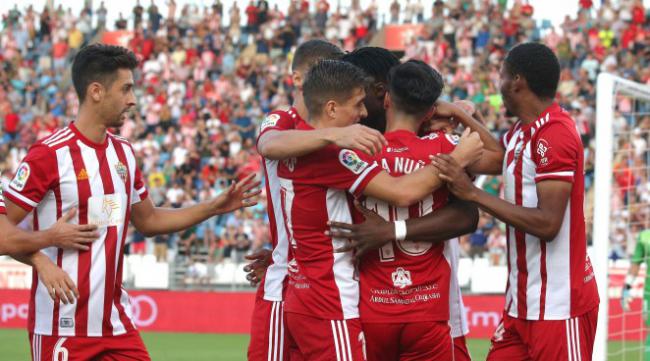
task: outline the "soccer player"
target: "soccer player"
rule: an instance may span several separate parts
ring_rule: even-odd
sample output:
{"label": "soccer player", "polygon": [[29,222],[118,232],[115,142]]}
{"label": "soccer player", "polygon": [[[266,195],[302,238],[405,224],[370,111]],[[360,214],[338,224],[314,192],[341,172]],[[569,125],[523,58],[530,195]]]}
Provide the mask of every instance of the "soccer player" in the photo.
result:
{"label": "soccer player", "polygon": [[[47,247],[54,246],[67,249],[75,249],[84,250],[88,249],[87,244],[91,242],[97,238],[96,226],[92,225],[75,225],[66,223],[75,216],[76,210],[72,210],[67,213],[54,224],[50,229],[39,232],[26,232],[18,228],[7,219],[5,205],[3,195],[2,186],[0,186],[0,255],[10,254],[18,254],[34,252]],[[68,301],[66,297],[65,302]]]}
{"label": "soccer player", "polygon": [[432,162],[441,170],[441,177],[448,182],[448,187],[457,197],[477,203],[479,207],[505,222],[508,228],[508,259],[509,275],[504,316],[492,339],[488,360],[591,360],[596,327],[599,299],[591,263],[587,255],[583,205],[584,190],[583,159],[583,148],[573,120],[554,100],[559,80],[560,68],[557,58],[547,46],[535,43],[525,43],[512,48],[505,59],[500,72],[501,82],[500,88],[506,109],[519,119],[503,137],[504,159],[499,163],[496,158],[484,162],[485,169],[495,173],[502,169],[505,186],[505,200],[491,195],[474,186],[465,172],[456,161],[445,155],[436,156]]}
{"label": "soccer player", "polygon": [[[150,360],[149,356],[131,318],[128,294],[122,289],[123,252],[128,223],[132,222],[138,231],[148,236],[175,232],[199,223],[212,216],[255,204],[253,199],[260,192],[253,189],[258,185],[251,176],[232,186],[219,197],[182,209],[155,208],[149,198],[131,146],[125,139],[111,134],[108,129],[122,126],[127,113],[135,106],[133,70],[138,64],[134,54],[122,47],[95,44],[85,47],[76,55],[72,68],[72,80],[81,104],[76,121],[41,140],[31,147],[6,191],[7,214],[12,222],[18,223],[31,211],[34,215],[34,229],[49,229],[70,208],[78,207],[77,223],[98,225],[99,236],[86,251],[72,251],[54,247],[16,258],[34,266],[34,281],[32,286],[28,324],[33,361],[45,358],[73,360],[107,359],[122,360]],[[61,291],[49,284],[48,277],[78,286],[79,299],[73,304],[60,304]]]}
{"label": "soccer player", "polygon": [[[622,307],[625,312],[629,311],[630,293],[634,280],[638,275],[642,263],[647,262],[650,255],[650,229],[647,228],[638,234],[635,249],[631,259],[631,265],[626,278],[621,301]],[[646,326],[650,326],[650,317],[648,317],[648,310],[650,306],[650,272],[647,272],[644,284],[643,301],[643,313],[646,324]],[[650,360],[650,332],[646,337],[645,354],[644,360]]]}
{"label": "soccer player", "polygon": [[[371,196],[398,206],[407,206],[418,201],[442,184],[430,165],[413,166],[413,173],[400,177],[392,177],[364,154],[332,145],[302,157],[291,158],[282,162],[278,169],[286,231],[295,256],[289,265],[289,284],[285,304],[288,333],[295,341],[302,355],[309,360],[327,360],[338,359],[357,360],[364,359],[363,353],[364,337],[358,317],[359,288],[351,252],[334,254],[334,250],[344,245],[346,240],[325,235],[328,220],[352,222],[351,196]],[[367,115],[364,104],[366,79],[361,70],[346,62],[326,60],[319,63],[310,70],[303,85],[303,93],[310,121],[298,123],[298,129],[315,129],[346,126],[357,122]],[[452,155],[465,164],[472,163],[483,148],[477,135],[466,132]]]}
{"label": "soccer player", "polygon": [[247,268],[249,280],[254,284],[262,280],[257,293],[251,324],[251,338],[248,349],[248,360],[280,360],[295,359],[299,353],[288,344],[288,340],[284,336],[284,295],[289,257],[289,243],[283,224],[279,181],[277,177],[277,170],[280,160],[303,155],[332,144],[346,148],[361,150],[371,155],[379,152],[384,144],[384,138],[379,132],[357,124],[342,128],[331,128],[308,130],[295,130],[295,124],[308,117],[302,93],[303,80],[311,66],[323,59],[338,59],[344,54],[338,47],[328,42],[316,39],[305,42],[296,49],[292,63],[292,78],[295,86],[294,99],[294,106],[287,110],[277,110],[270,113],[262,124],[257,144],[258,151],[264,160],[263,164],[265,175],[270,230],[273,248],[273,252],[263,251],[246,257],[253,262]]}
{"label": "soccer player", "polygon": [[[462,297],[457,278],[457,268],[459,252],[458,236],[472,232],[475,228],[478,220],[478,210],[471,203],[453,198],[451,203],[424,216],[405,220],[409,241],[428,242],[437,242],[446,241],[445,251],[452,270],[449,297],[449,323],[451,327],[451,335],[454,340],[454,360],[471,360],[463,337],[469,332]],[[385,94],[388,87],[387,78],[389,71],[399,64],[399,60],[386,49],[375,47],[364,47],[345,55],[342,59],[362,68],[371,78],[371,82],[367,89],[365,103],[369,116],[360,122],[376,129],[384,129],[386,122],[386,111],[384,107]],[[356,225],[332,223],[332,235],[339,237],[349,237],[353,242],[342,250],[355,248],[358,256],[365,254],[370,250],[376,250],[390,242],[395,242],[395,223],[386,221],[375,213],[360,207],[365,217],[365,221]],[[445,111],[443,107],[438,107],[437,112]],[[398,318],[393,318],[393,322],[399,322]],[[437,120],[436,125],[443,122]],[[460,109],[454,109],[460,114]],[[441,119],[437,114],[435,119]]]}

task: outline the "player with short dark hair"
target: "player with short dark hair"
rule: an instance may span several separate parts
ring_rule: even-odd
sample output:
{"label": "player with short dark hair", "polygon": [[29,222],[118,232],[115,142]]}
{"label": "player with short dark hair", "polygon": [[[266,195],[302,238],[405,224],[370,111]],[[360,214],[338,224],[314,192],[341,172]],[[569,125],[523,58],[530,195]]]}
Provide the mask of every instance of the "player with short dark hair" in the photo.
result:
{"label": "player with short dark hair", "polygon": [[248,360],[289,359],[299,359],[299,351],[284,336],[284,298],[288,263],[291,256],[280,202],[280,188],[277,171],[280,160],[306,154],[332,144],[362,151],[371,154],[379,152],[385,141],[379,132],[357,124],[343,128],[337,128],[302,130],[295,129],[295,125],[308,116],[303,96],[303,82],[308,71],[317,62],[324,59],[338,59],[344,54],[338,47],[324,40],[314,39],[303,43],[296,49],[292,64],[292,78],[295,89],[293,106],[288,109],[278,109],[268,114],[261,126],[257,142],[257,150],[263,158],[263,168],[265,173],[269,222],[273,251],[260,251],[246,257],[253,262],[246,267],[248,274],[247,278],[254,284],[261,283],[258,289],[251,325],[251,338],[248,349]]}
{"label": "player with short dark hair", "polygon": [[473,185],[466,173],[452,158],[442,155],[434,159],[434,164],[439,168],[451,191],[460,198],[474,202],[481,208],[507,224],[509,274],[504,317],[493,337],[488,360],[591,360],[596,327],[599,299],[593,269],[587,253],[583,205],[584,191],[584,170],[583,147],[573,119],[554,100],[560,70],[557,58],[544,44],[526,43],[515,47],[508,53],[501,68],[501,91],[506,109],[519,119],[503,137],[501,145],[506,154],[501,161],[496,156],[483,161],[484,171],[497,172],[502,169],[505,187],[504,200],[489,194]]}
{"label": "player with short dark hair", "polygon": [[[351,223],[354,212],[349,196],[359,197],[363,194],[403,207],[417,202],[442,184],[429,165],[402,177],[392,177],[370,158],[361,153],[332,145],[315,152],[283,161],[278,170],[280,180],[285,227],[295,258],[289,263],[289,281],[285,309],[289,337],[294,339],[304,358],[311,360],[326,360],[337,359],[358,360],[363,359],[364,338],[359,320],[359,287],[355,274],[352,252],[335,253],[334,250],[346,245],[347,239],[326,236],[328,220]],[[331,127],[344,127],[357,122],[367,115],[364,104],[367,79],[362,71],[349,63],[324,59],[308,72],[303,88],[306,105],[310,109],[308,122],[298,123],[298,129],[323,129]],[[467,132],[452,155],[469,164],[483,147],[477,135]],[[345,78],[346,82],[336,81],[336,77]]]}
{"label": "player with short dark hair", "polygon": [[362,69],[370,79],[369,84],[366,89],[367,96],[364,102],[369,116],[361,120],[361,124],[377,130],[383,133],[386,127],[386,115],[384,107],[384,99],[387,88],[387,77],[390,69],[400,64],[399,59],[391,52],[385,48],[377,47],[362,47],[344,55],[341,60],[348,62]]}
{"label": "player with short dark hair", "polygon": [[[149,198],[133,149],[127,140],[107,131],[122,125],[127,114],[135,105],[133,70],[137,62],[134,54],[125,48],[96,44],[80,49],[73,65],[73,82],[79,94],[80,104],[77,120],[39,141],[31,147],[6,191],[8,218],[14,223],[20,222],[28,213],[33,212],[35,230],[47,230],[72,208],[78,208],[78,214],[72,221],[81,225],[91,224],[98,226],[98,235],[87,250],[69,250],[51,246],[38,252],[15,257],[34,267],[34,281],[32,287],[28,324],[33,361],[45,358],[73,360],[112,359],[150,360],[149,355],[131,318],[128,293],[122,288],[122,276],[124,247],[129,221],[141,233],[149,236],[180,231],[214,216],[257,204],[252,200],[259,192],[252,175],[233,185],[219,197],[186,208],[176,209],[156,208]],[[60,302],[68,291],[78,295],[77,303]]]}

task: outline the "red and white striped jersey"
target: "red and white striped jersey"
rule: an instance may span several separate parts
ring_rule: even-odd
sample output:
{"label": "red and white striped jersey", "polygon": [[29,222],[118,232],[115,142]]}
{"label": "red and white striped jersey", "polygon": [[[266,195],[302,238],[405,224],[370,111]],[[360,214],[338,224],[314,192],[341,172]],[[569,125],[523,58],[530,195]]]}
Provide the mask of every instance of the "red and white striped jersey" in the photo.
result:
{"label": "red and white striped jersey", "polygon": [[518,230],[511,226],[507,226],[509,275],[506,296],[506,311],[513,317],[531,320],[562,320],[582,315],[598,305],[599,299],[591,263],[587,255],[583,206],[584,190],[584,170],[583,147],[573,120],[558,104],[554,103],[542,113],[538,120],[527,125],[517,122],[502,139],[502,144],[506,150],[503,167],[503,175],[505,186],[505,199],[514,204],[525,207],[536,207],[538,203],[536,183],[547,180],[558,180],[572,183],[571,194],[560,230],[554,240],[548,242]]}
{"label": "red and white striped jersey", "polygon": [[78,287],[81,296],[76,303],[67,305],[52,301],[49,294],[34,272],[31,294],[28,324],[29,331],[41,335],[64,336],[107,336],[123,334],[136,328],[132,322],[128,295],[122,288],[123,250],[132,205],[146,199],[147,192],[131,146],[125,139],[109,134],[103,144],[93,143],[82,135],[73,123],[41,140],[31,147],[6,191],[7,198],[27,211],[33,211],[33,223],[35,231],[49,228],[66,212],[74,207],[78,207],[77,224],[97,224],[100,237],[92,243],[89,251],[64,250],[52,246],[41,251],[68,274]]}
{"label": "red and white striped jersey", "polygon": [[[360,311],[363,322],[398,323],[430,321],[445,321],[449,319],[449,293],[451,269],[449,262],[443,253],[445,247],[444,243],[413,242],[405,241],[390,242],[375,252],[371,252],[362,259],[359,267],[361,292]],[[378,159],[383,169],[393,176],[400,176],[414,172],[430,163],[429,156],[453,151],[457,138],[439,131],[420,138],[413,132],[405,130],[398,130],[384,134],[388,143]],[[424,216],[444,206],[448,200],[448,189],[443,186],[417,203],[408,207],[395,207],[383,201],[372,198],[365,198],[364,205],[389,221],[403,220]]]}
{"label": "red and white striped jersey", "polygon": [[6,214],[5,204],[3,196],[3,187],[1,181],[0,184],[0,215]]}
{"label": "red and white striped jersey", "polygon": [[[272,262],[267,269],[264,279],[257,292],[263,292],[263,299],[271,301],[283,301],[285,282],[288,270],[288,261],[290,256],[289,243],[282,215],[282,208],[280,200],[280,182],[277,174],[279,161],[264,158],[263,166],[266,183],[267,206],[271,239],[273,248],[272,257]],[[261,136],[269,131],[276,130],[280,131],[294,129],[297,122],[301,120],[296,109],[292,107],[288,111],[278,110],[269,113],[261,125],[258,141]]]}
{"label": "red and white striped jersey", "polygon": [[458,272],[460,252],[459,238],[454,238],[445,242],[444,254],[451,267],[451,271],[449,295],[449,323],[451,331],[451,337],[455,338],[463,336],[469,333],[467,314],[463,301],[462,294],[458,279]]}
{"label": "red and white striped jersey", "polygon": [[[348,223],[353,223],[353,206],[351,196],[359,197],[367,185],[382,170],[373,160],[353,151],[331,145],[302,157],[283,160],[278,168],[281,190],[281,199],[286,230],[295,258],[289,262],[289,282],[285,303],[285,312],[297,313],[324,319],[337,320],[358,318],[359,288],[356,268],[352,261],[352,252],[337,253],[333,251],[348,243],[348,239],[326,237],[327,224],[329,220]],[[300,121],[296,129],[313,129],[309,124]]]}

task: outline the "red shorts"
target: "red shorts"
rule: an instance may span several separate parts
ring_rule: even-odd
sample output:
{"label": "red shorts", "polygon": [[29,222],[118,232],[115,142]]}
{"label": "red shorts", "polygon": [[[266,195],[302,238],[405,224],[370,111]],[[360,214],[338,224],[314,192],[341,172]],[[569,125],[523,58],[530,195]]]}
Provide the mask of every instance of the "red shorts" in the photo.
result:
{"label": "red shorts", "polygon": [[117,336],[101,337],[68,337],[39,335],[30,333],[30,342],[33,361],[86,361],[99,359],[103,361],[150,361],[150,357],[142,340],[138,332],[136,331]]}
{"label": "red shorts", "polygon": [[286,323],[289,336],[296,344],[301,354],[305,360],[314,361],[329,361],[336,360],[359,361],[366,360],[365,355],[365,340],[359,319],[339,320],[326,320],[294,313],[286,313]]}
{"label": "red shorts", "polygon": [[363,323],[363,330],[366,337],[368,359],[374,361],[393,361],[398,360],[402,361],[427,360],[452,360],[453,349],[449,326],[446,321],[430,322],[396,323]]}
{"label": "red shorts", "polygon": [[565,320],[550,320],[538,321],[522,320],[505,315],[501,323],[498,327],[492,339],[492,345],[487,357],[487,361],[514,361],[531,360],[540,361],[591,360],[597,323],[598,307],[580,316]]}
{"label": "red shorts", "polygon": [[284,301],[269,301],[265,300],[261,297],[256,297],[251,324],[251,337],[248,349],[248,361],[266,361],[270,360],[283,361],[302,361],[303,359],[297,347],[289,336],[285,337],[285,328],[286,318],[284,312]]}
{"label": "red shorts", "polygon": [[459,337],[453,338],[453,361],[472,361],[471,356],[467,347],[464,335]]}

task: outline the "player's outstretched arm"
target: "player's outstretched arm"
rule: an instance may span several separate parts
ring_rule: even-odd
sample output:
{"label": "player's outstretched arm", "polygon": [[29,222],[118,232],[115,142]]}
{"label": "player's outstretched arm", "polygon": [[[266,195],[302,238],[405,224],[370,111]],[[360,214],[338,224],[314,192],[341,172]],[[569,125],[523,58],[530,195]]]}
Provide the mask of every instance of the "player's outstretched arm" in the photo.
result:
{"label": "player's outstretched arm", "polygon": [[[428,165],[410,174],[398,177],[394,177],[390,175],[385,171],[381,172],[370,181],[364,190],[363,194],[386,202],[399,207],[406,207],[419,201],[440,187],[444,181],[440,178],[438,169],[430,165]],[[477,133],[470,133],[470,129],[466,129],[462,136],[458,145],[449,155],[464,167],[470,164],[480,157],[483,149],[483,144]]]}
{"label": "player's outstretched arm", "polygon": [[559,231],[571,193],[572,183],[560,180],[545,180],[537,183],[537,190],[538,204],[536,208],[518,206],[487,193],[475,186],[463,168],[452,158],[447,155],[438,155],[433,158],[432,162],[440,171],[440,177],[446,181],[451,192],[458,197],[475,203],[482,209],[504,222],[517,229],[526,233],[531,234],[543,240],[549,241],[553,240]]}
{"label": "player's outstretched arm", "polygon": [[[451,203],[436,211],[421,217],[406,220],[406,232],[405,239],[411,241],[434,242],[443,241],[475,231],[478,221],[478,208],[470,202],[454,199]],[[335,251],[339,252],[346,252],[356,248],[355,257],[359,258],[369,251],[375,250],[396,239],[395,222],[388,222],[372,211],[356,203],[355,204],[358,210],[364,215],[365,221],[358,224],[349,224],[337,222],[329,222],[330,230],[326,232],[329,236],[350,239],[351,243]]]}
{"label": "player's outstretched arm", "polygon": [[275,130],[269,131],[261,135],[258,142],[258,152],[266,158],[276,160],[286,159],[286,158],[303,156],[331,144],[334,144],[342,148],[353,149],[361,151],[372,156],[381,152],[382,148],[387,144],[385,139],[381,133],[376,130],[370,128],[359,124],[355,124],[341,128],[329,128],[310,130]]}
{"label": "player's outstretched arm", "polygon": [[501,174],[503,159],[505,153],[504,149],[497,139],[494,138],[488,129],[482,122],[482,116],[471,103],[470,105],[475,110],[471,115],[465,111],[462,105],[441,101],[436,102],[436,111],[434,116],[449,118],[453,117],[466,127],[479,134],[480,138],[484,145],[484,152],[480,159],[468,166],[467,169],[470,173],[477,174]]}
{"label": "player's outstretched arm", "polygon": [[255,179],[255,174],[252,174],[234,185],[214,199],[202,202],[193,206],[178,209],[155,207],[149,197],[133,205],[132,209],[131,220],[138,231],[146,236],[151,236],[177,232],[202,222],[214,216],[231,212],[241,208],[257,205],[257,197],[261,192],[259,188],[260,182]]}
{"label": "player's outstretched arm", "polygon": [[95,225],[75,225],[67,223],[76,215],[76,209],[73,209],[61,218],[50,228],[44,231],[28,232],[20,229],[15,226],[7,216],[0,215],[0,245],[0,254],[16,255],[23,254],[29,254],[44,248],[53,246],[66,249],[89,250],[88,245],[98,238],[98,234]]}

